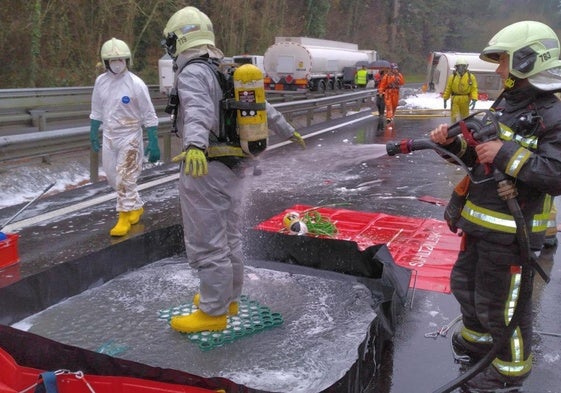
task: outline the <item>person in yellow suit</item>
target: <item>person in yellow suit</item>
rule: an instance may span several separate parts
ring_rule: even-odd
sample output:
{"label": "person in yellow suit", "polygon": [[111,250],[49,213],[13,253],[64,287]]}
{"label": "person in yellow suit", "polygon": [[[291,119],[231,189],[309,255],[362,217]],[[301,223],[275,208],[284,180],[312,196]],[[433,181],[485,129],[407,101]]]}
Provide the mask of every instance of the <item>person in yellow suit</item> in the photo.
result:
{"label": "person in yellow suit", "polygon": [[445,110],[447,107],[447,100],[451,98],[451,124],[468,116],[470,107],[474,110],[478,97],[478,89],[476,76],[468,71],[468,62],[463,58],[458,58],[455,64],[455,71],[448,77],[445,89],[443,94],[444,106]]}

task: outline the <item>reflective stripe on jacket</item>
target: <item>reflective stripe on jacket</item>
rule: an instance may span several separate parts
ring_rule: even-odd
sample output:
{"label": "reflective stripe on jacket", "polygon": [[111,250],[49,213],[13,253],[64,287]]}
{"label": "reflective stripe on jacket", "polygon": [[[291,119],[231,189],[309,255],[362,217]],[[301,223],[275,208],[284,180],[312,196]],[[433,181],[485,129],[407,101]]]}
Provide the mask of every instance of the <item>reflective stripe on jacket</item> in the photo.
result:
{"label": "reflective stripe on jacket", "polygon": [[[516,223],[512,215],[490,210],[472,203],[469,199],[464,206],[461,215],[464,219],[474,224],[482,227],[500,232],[516,234]],[[531,220],[529,230],[534,233],[544,232],[547,228],[549,215],[551,209],[552,199],[550,195],[546,195],[540,212],[534,215],[533,219]]]}

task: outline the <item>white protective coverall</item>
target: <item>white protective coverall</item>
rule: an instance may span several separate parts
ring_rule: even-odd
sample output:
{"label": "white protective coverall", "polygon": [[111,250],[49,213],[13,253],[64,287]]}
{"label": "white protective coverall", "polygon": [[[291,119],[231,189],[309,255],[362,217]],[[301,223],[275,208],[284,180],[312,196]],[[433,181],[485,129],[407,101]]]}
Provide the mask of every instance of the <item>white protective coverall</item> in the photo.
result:
{"label": "white protective coverall", "polygon": [[92,98],[90,119],[101,121],[103,131],[102,154],[102,163],[108,182],[117,192],[116,210],[121,213],[139,209],[144,205],[137,190],[137,180],[142,170],[143,156],[143,133],[142,126],[147,127],[158,126],[158,118],[152,103],[147,86],[140,78],[130,71],[126,70],[118,75],[108,71],[98,76],[95,82]]}
{"label": "white protective coverall", "polygon": [[[242,201],[244,186],[243,174],[233,170],[218,160],[208,160],[208,175],[193,177],[185,174],[182,167],[179,182],[179,194],[181,206],[187,258],[190,266],[198,271],[200,282],[200,309],[208,315],[222,315],[227,313],[229,304],[234,301],[238,301],[242,292],[244,273],[244,264],[242,252]],[[178,129],[182,136],[183,148],[193,145],[205,150],[209,145],[211,132],[218,135],[219,125],[219,102],[222,97],[222,90],[212,70],[206,64],[192,63],[185,67],[177,77],[177,88],[180,100],[177,122]],[[277,134],[287,139],[293,136],[295,130],[273,106],[267,103],[268,128]],[[186,57],[185,52],[177,57],[178,70],[190,59],[201,55],[201,53]],[[215,54],[216,48],[212,48],[210,55]]]}

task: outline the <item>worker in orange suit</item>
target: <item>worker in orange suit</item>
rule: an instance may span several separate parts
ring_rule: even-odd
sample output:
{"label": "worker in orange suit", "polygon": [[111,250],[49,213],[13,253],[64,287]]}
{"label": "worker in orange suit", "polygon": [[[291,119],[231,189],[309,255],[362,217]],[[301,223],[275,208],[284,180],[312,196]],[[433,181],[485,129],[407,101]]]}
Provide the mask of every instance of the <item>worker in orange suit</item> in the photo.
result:
{"label": "worker in orange suit", "polygon": [[380,83],[378,90],[380,95],[383,96],[386,108],[386,122],[391,123],[398,105],[399,97],[399,89],[405,82],[403,75],[399,71],[398,65],[396,63],[392,63],[389,72],[385,73]]}

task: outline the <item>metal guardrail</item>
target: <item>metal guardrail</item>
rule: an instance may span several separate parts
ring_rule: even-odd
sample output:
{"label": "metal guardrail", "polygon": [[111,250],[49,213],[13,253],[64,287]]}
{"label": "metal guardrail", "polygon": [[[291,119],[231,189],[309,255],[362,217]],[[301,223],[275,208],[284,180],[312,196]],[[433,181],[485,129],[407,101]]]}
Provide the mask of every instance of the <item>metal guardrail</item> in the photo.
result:
{"label": "metal guardrail", "polygon": [[88,87],[46,88],[40,88],[34,89],[30,88],[26,89],[0,89],[0,111],[15,110],[19,110],[27,108],[44,107],[51,107],[64,105],[76,102],[85,102],[90,99],[93,91],[93,86]]}
{"label": "metal guardrail", "polygon": [[[87,119],[91,109],[91,97],[93,90],[93,86],[87,87],[48,88],[26,89],[0,89],[0,126],[7,126],[30,125],[40,131],[47,131],[47,123],[59,120]],[[156,110],[162,112],[168,99],[159,92],[159,86],[149,86],[149,91]]]}
{"label": "metal guardrail", "polygon": [[[81,150],[90,150],[90,174],[90,182],[98,182],[99,154],[91,151],[89,137],[89,126],[84,126],[57,130],[35,132],[18,135],[0,136],[0,163],[19,159],[41,157]],[[307,126],[330,120],[337,114],[339,118],[346,115],[347,110],[353,109],[358,110],[376,94],[375,90],[362,90],[362,91],[328,97],[273,104],[275,108],[285,115],[288,121],[293,121],[297,118],[304,118]],[[169,117],[159,118],[159,137],[162,145],[162,161],[168,164],[171,160],[171,122]]]}
{"label": "metal guardrail", "polygon": [[[52,124],[57,121],[87,119],[91,109],[91,97],[93,90],[93,86],[86,87],[47,88],[5,89],[0,89],[0,135],[8,135],[12,133],[18,133],[17,128],[28,128],[23,132],[34,132],[29,127],[42,131],[56,128]],[[341,94],[343,91],[332,91],[324,93],[278,92],[266,92],[267,100],[271,103],[288,102],[320,97],[329,94]],[[167,103],[167,96],[160,92],[159,86],[149,84],[148,88],[157,113],[163,114]]]}

